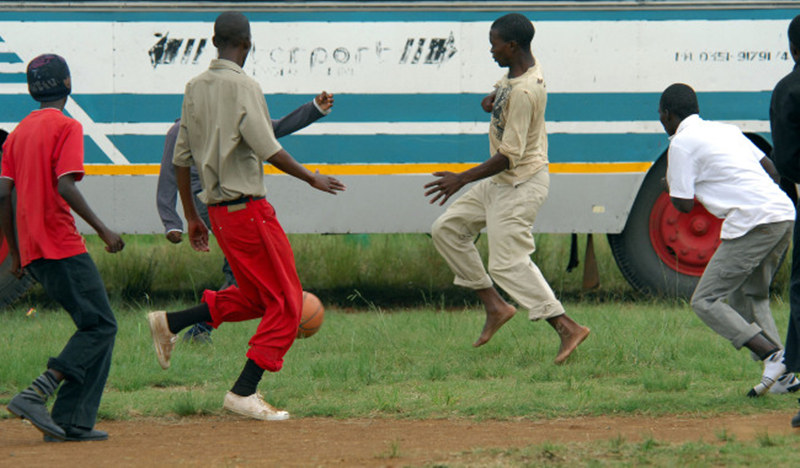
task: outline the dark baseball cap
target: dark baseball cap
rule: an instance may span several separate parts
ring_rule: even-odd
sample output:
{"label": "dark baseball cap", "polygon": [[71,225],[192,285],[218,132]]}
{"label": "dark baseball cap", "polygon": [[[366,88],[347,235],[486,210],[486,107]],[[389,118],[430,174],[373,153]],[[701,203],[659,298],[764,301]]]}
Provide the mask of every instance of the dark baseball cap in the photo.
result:
{"label": "dark baseball cap", "polygon": [[27,71],[27,80],[30,95],[37,101],[42,102],[56,101],[67,96],[71,93],[71,81],[70,72],[66,62],[61,56],[54,54],[43,54],[35,58],[28,64]]}

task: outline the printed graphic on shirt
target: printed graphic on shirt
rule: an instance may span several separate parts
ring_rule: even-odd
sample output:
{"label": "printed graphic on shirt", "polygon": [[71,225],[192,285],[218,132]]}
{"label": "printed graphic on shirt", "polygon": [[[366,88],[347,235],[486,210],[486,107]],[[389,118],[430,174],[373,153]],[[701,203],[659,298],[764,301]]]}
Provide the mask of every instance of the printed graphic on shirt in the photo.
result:
{"label": "printed graphic on shirt", "polygon": [[503,113],[508,101],[511,90],[511,86],[507,81],[504,86],[496,88],[496,94],[492,112],[491,127],[492,130],[495,134],[497,140],[502,140],[506,123]]}

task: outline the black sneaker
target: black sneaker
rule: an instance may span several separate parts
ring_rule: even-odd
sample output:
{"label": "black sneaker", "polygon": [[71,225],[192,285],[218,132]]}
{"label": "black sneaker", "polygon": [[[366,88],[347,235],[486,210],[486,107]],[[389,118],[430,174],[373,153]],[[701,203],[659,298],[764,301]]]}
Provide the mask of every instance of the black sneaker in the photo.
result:
{"label": "black sneaker", "polygon": [[49,436],[55,439],[66,439],[66,434],[64,430],[53,421],[49,412],[46,406],[46,400],[32,391],[23,391],[12,398],[7,407],[8,411],[20,418],[28,420],[31,423],[46,436]]}
{"label": "black sneaker", "polygon": [[[800,426],[800,411],[792,418],[791,422],[791,426],[794,428],[799,428]],[[797,401],[800,402],[800,400]]]}
{"label": "black sneaker", "polygon": [[61,442],[70,441],[74,442],[91,441],[104,441],[108,439],[108,433],[104,431],[93,429],[87,431],[71,430],[66,430],[66,437],[63,439],[54,438],[46,434],[44,436],[44,442]]}

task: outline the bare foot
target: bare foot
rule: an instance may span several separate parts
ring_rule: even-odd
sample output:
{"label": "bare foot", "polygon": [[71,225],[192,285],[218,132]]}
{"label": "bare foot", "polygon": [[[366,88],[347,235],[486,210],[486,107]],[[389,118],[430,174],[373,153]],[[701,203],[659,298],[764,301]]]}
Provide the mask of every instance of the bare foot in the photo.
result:
{"label": "bare foot", "polygon": [[505,303],[491,310],[487,308],[486,313],[486,320],[482,331],[477,341],[473,343],[473,347],[479,347],[488,342],[492,337],[496,331],[500,329],[503,325],[515,315],[516,309],[509,304]]}
{"label": "bare foot", "polygon": [[556,364],[562,364],[570,355],[586,338],[590,333],[590,329],[576,324],[577,326],[570,329],[558,325],[556,329],[557,330],[561,339],[561,343],[559,351],[554,362]]}

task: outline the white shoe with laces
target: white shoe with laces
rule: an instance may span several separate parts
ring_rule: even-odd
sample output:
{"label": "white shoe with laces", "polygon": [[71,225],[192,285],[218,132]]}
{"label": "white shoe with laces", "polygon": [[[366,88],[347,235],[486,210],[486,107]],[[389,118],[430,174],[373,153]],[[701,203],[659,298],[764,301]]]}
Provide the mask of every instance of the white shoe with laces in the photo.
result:
{"label": "white shoe with laces", "polygon": [[152,338],[158,361],[161,367],[166,370],[170,367],[170,360],[172,351],[178,339],[177,335],[172,333],[169,329],[165,311],[155,311],[147,314],[147,318]]}
{"label": "white shoe with laces", "polygon": [[776,394],[781,394],[792,393],[797,392],[800,388],[800,379],[797,378],[794,373],[786,373],[781,376],[771,388],[770,387],[769,393]]}
{"label": "white shoe with laces", "polygon": [[769,391],[770,389],[778,380],[782,376],[786,373],[786,367],[783,362],[784,354],[784,350],[782,349],[775,352],[763,360],[764,366],[764,371],[762,375],[761,382],[751,389],[747,395],[750,397],[755,397],[763,395]]}
{"label": "white shoe with laces", "polygon": [[275,408],[264,400],[262,396],[257,393],[244,397],[228,391],[224,399],[223,408],[232,412],[255,419],[270,421],[276,421],[287,420],[290,416],[287,411],[279,410]]}

